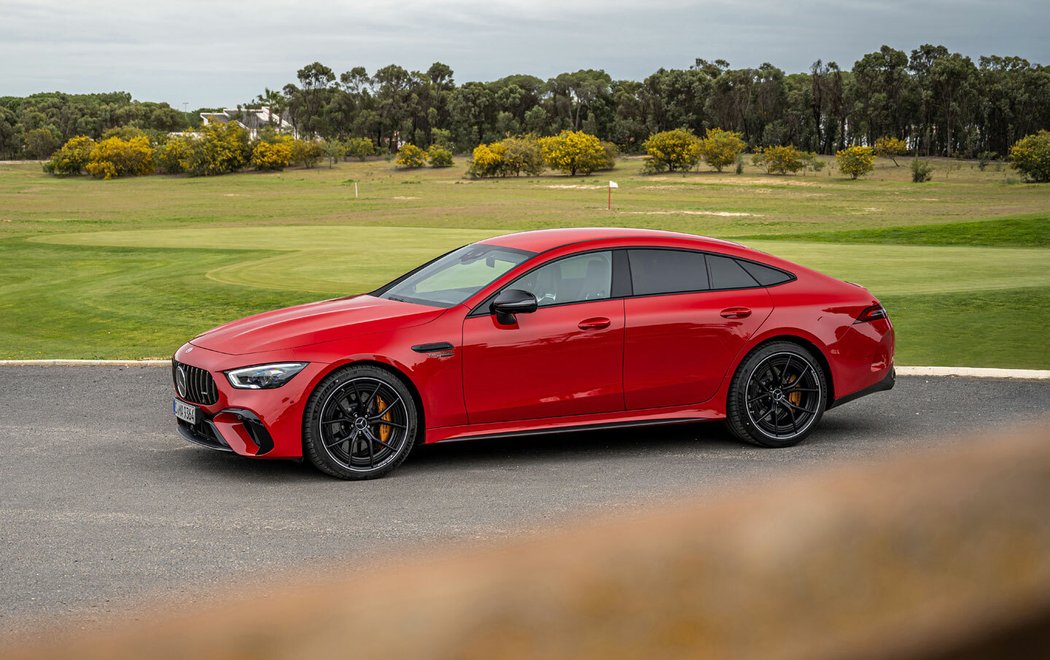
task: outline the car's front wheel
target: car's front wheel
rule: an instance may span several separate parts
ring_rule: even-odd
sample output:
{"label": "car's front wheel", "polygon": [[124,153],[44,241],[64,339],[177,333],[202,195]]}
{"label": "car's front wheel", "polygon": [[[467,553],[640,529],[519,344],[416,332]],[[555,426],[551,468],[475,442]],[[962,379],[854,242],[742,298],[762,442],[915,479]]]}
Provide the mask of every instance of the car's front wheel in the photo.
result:
{"label": "car's front wheel", "polygon": [[385,370],[372,366],[360,365],[345,367],[334,372],[321,382],[311,396],[305,409],[303,430],[304,452],[311,462],[322,471],[338,478],[355,480],[376,478],[387,474],[403,462],[412,448],[417,431],[419,415],[410,392],[399,379]]}
{"label": "car's front wheel", "polygon": [[761,346],[746,357],[733,377],[727,400],[727,425],[733,434],[742,440],[765,447],[785,447],[797,444],[810,434],[820,419],[827,405],[827,386],[825,374],[814,355],[805,348],[792,342],[774,342]]}

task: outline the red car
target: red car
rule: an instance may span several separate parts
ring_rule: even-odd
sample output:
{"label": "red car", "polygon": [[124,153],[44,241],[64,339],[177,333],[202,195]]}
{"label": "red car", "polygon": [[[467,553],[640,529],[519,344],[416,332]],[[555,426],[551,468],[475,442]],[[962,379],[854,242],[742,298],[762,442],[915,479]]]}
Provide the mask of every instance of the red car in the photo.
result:
{"label": "red car", "polygon": [[212,329],[181,347],[174,356],[175,414],[181,434],[192,442],[250,457],[310,460],[319,470],[344,479],[375,478],[397,468],[415,444],[568,431],[723,420],[738,438],[766,447],[790,447],[809,435],[826,409],[894,385],[894,331],[884,309],[868,290],[732,242],[662,231],[592,228],[533,231],[492,238],[451,251],[372,292],[262,313]]}

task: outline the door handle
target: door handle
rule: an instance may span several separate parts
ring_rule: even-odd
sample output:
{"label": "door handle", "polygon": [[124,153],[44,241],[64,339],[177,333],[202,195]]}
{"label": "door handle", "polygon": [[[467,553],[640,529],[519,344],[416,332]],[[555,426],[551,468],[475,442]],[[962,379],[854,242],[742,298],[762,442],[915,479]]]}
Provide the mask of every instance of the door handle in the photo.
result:
{"label": "door handle", "polygon": [[611,321],[609,318],[601,317],[594,317],[583,320],[577,326],[582,330],[598,330],[606,328],[611,325]]}
{"label": "door handle", "polygon": [[732,307],[721,310],[720,316],[727,319],[741,319],[749,317],[752,314],[752,310],[746,307]]}

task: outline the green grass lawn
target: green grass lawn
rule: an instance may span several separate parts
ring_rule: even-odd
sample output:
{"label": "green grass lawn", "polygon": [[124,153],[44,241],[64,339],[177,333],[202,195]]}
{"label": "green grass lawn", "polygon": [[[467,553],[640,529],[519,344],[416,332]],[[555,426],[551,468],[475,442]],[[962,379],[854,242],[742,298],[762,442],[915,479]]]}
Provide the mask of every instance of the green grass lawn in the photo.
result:
{"label": "green grass lawn", "polygon": [[[882,161],[873,177],[853,182],[828,173],[786,177],[755,173],[640,176],[640,161],[627,158],[613,172],[591,177],[548,176],[490,181],[464,180],[462,160],[451,170],[394,171],[388,162],[345,163],[329,168],[208,178],[156,177],[109,181],[46,177],[35,164],[0,165],[0,358],[127,358],[167,356],[188,337],[221,322],[274,307],[370,289],[444,250],[485,237],[521,229],[564,226],[634,226],[660,228],[731,238],[868,287],[885,302],[898,329],[899,363],[1050,368],[1050,344],[1040,334],[1050,321],[1050,187],[1011,182],[1009,172],[981,171],[973,164],[938,162],[933,183],[910,184],[907,170]],[[607,179],[619,182],[612,213],[605,208]]]}

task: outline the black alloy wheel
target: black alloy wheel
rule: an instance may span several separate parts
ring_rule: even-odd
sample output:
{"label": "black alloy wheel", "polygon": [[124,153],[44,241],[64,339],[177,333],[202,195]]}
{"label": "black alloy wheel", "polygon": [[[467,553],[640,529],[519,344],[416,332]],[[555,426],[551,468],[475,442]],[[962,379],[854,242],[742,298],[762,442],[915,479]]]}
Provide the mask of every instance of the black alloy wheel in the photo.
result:
{"label": "black alloy wheel", "polygon": [[731,431],[740,439],[766,447],[785,447],[795,445],[809,435],[821,417],[827,405],[827,385],[825,375],[819,363],[807,349],[791,342],[776,342],[759,347],[743,361],[732,382],[727,403],[727,423]]}
{"label": "black alloy wheel", "polygon": [[307,456],[316,467],[330,475],[345,479],[369,479],[381,476],[396,468],[407,456],[415,442],[418,414],[411,394],[400,380],[385,370],[369,366],[350,366],[335,372],[323,381],[311,396],[304,415],[304,449]]}

